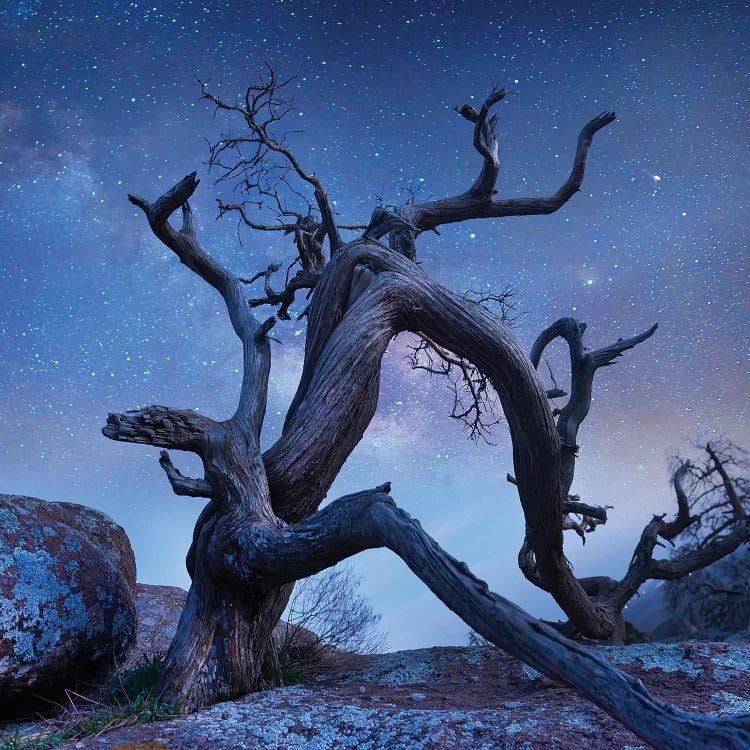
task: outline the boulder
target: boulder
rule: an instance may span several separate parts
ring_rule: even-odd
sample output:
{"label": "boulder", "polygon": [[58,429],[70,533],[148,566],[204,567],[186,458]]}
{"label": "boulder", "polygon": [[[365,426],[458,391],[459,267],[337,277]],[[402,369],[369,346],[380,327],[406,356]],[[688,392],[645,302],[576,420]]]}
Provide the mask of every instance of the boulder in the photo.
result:
{"label": "boulder", "polygon": [[179,620],[187,598],[187,591],[179,587],[138,583],[136,587],[137,625],[136,641],[129,653],[125,665],[125,669],[135,669],[145,658],[160,657],[166,654],[176,631]]}
{"label": "boulder", "polygon": [[136,624],[135,591],[135,560],[129,541],[123,529],[104,514],[81,505],[43,501],[37,498],[0,494],[0,715],[6,716],[33,703],[37,698],[53,696],[67,687],[74,687],[77,680],[88,678],[122,660],[134,637]]}

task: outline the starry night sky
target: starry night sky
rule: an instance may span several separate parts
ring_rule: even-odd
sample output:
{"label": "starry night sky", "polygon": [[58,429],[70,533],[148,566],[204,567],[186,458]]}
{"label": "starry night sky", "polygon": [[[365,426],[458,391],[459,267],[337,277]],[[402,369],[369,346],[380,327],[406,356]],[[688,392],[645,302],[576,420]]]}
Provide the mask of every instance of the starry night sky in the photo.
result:
{"label": "starry night sky", "polygon": [[[107,512],[127,528],[143,582],[188,585],[183,559],[201,501],[173,496],[152,448],[111,442],[99,433],[108,413],[154,402],[225,418],[235,410],[241,354],[217,294],[183,267],[151,234],[141,213],[126,201],[127,191],[153,199],[194,168],[203,179],[193,202],[203,246],[240,276],[294,256],[288,237],[240,232],[232,217],[216,222],[216,197],[232,198],[206,171],[207,139],[234,125],[199,99],[198,75],[231,100],[258,74],[261,53],[295,83],[292,146],[304,166],[324,181],[344,223],[367,223],[378,194],[396,202],[408,182],[435,198],[462,192],[477,175],[481,160],[471,146],[471,126],[452,110],[467,100],[478,106],[495,81],[513,91],[498,107],[502,170],[497,186],[501,197],[551,195],[567,176],[580,126],[603,110],[616,110],[618,119],[595,137],[582,191],[553,216],[466,222],[420,238],[417,256],[429,274],[456,291],[512,285],[522,315],[515,327],[527,350],[542,328],[564,314],[588,321],[588,345],[600,346],[660,322],[655,336],[597,375],[592,411],[578,436],[582,447],[575,489],[586,502],[614,505],[609,524],[589,537],[585,550],[574,535],[565,546],[578,575],[623,574],[641,529],[653,512],[673,511],[666,464],[670,452],[690,450],[689,441],[723,435],[750,446],[747,376],[748,275],[743,241],[748,170],[743,3],[673,2],[586,3],[406,2],[377,4],[345,2],[50,2],[7,0],[0,5],[0,237],[0,491],[87,504]],[[524,533],[520,505],[504,474],[512,468],[507,431],[497,428],[492,446],[471,444],[448,414],[452,401],[443,383],[408,369],[403,335],[386,354],[379,413],[332,489],[330,498],[392,480],[394,498],[454,555],[465,560],[490,586],[540,616],[556,617],[555,603],[524,581],[514,561]],[[374,550],[355,561],[393,648],[465,642],[467,629],[392,554]],[[304,323],[277,324],[265,446],[275,439],[301,369]],[[550,353],[558,381],[565,382],[564,349]],[[195,457],[174,454],[177,467],[198,474]]]}

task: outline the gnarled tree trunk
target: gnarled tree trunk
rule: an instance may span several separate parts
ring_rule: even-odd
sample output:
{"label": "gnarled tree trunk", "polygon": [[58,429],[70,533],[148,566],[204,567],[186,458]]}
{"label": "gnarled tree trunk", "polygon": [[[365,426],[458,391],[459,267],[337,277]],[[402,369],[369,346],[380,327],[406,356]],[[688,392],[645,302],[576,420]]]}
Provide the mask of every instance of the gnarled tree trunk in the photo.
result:
{"label": "gnarled tree trunk", "polygon": [[[325,189],[268,130],[275,120],[260,121],[257,107],[273,105],[277,83],[271,82],[264,90],[249,91],[244,105],[229,105],[203,91],[220,108],[241,113],[258,148],[258,170],[268,152],[283,155],[300,178],[313,186],[321,221],[293,224],[305,277],[276,294],[270,286],[271,269],[259,275],[266,277],[266,301],[287,311],[298,289],[312,286],[303,373],[280,439],[262,455],[259,440],[266,404],[270,351],[267,335],[275,320],[257,322],[242,288],[245,282],[217,264],[199,245],[188,201],[199,183],[192,173],[153,203],[131,195],[129,200],[143,209],[156,236],[222,296],[245,358],[237,413],[222,423],[193,413],[157,406],[109,416],[103,434],[112,439],[195,452],[204,461],[204,478],[183,477],[164,450],[160,462],[176,494],[210,499],[197,523],[187,562],[193,585],[158,684],[161,694],[187,711],[260,688],[273,628],[286,603],[294,581],[315,573],[367,548],[386,547],[397,553],[443,602],[483,636],[546,674],[576,689],[653,745],[662,748],[741,748],[750,743],[750,717],[709,718],[678,711],[652,697],[637,681],[618,671],[592,650],[535,619],[495,593],[437,545],[389,496],[390,484],[343,498],[318,511],[321,501],[375,414],[382,356],[393,336],[410,330],[472,364],[484,374],[499,396],[512,438],[515,481],[526,520],[526,536],[519,562],[528,578],[551,593],[570,619],[571,628],[595,637],[608,637],[619,613],[616,600],[647,567],[652,574],[658,564],[650,558],[658,534],[666,538],[678,528],[655,520],[641,546],[645,563],[626,582],[600,587],[575,578],[562,552],[565,517],[573,511],[600,520],[605,511],[570,498],[576,430],[589,408],[592,373],[654,331],[584,355],[579,324],[561,321],[543,334],[529,359],[506,324],[479,305],[453,293],[431,280],[415,261],[415,240],[421,232],[469,218],[548,213],[562,206],[579,188],[593,134],[615,118],[608,112],[589,122],[581,132],[571,176],[551,198],[495,200],[494,187],[499,168],[491,107],[506,94],[495,91],[478,113],[466,104],[460,113],[474,123],[474,144],[484,161],[475,185],[458,197],[375,212],[362,238],[343,243]],[[573,367],[581,372],[567,411],[556,420],[536,371],[543,347],[558,334],[569,340]],[[329,239],[331,260],[324,265],[318,249],[324,237]],[[181,207],[183,227],[177,232],[167,220]],[[228,138],[213,148],[212,161],[233,145]],[[737,539],[749,531],[744,516],[735,530]],[[251,226],[242,206],[221,206],[222,212],[236,209]]]}

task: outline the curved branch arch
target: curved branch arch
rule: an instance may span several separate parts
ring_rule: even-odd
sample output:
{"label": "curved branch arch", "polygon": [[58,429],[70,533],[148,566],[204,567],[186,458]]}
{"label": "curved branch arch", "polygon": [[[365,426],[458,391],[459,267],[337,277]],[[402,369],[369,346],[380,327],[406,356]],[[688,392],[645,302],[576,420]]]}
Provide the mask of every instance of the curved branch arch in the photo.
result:
{"label": "curved branch arch", "polygon": [[[560,481],[560,442],[547,402],[546,393],[522,347],[508,327],[487,310],[451,292],[430,279],[415,263],[375,242],[363,240],[343,248],[325,271],[310,313],[307,354],[299,389],[292,405],[282,437],[264,456],[275,513],[289,521],[297,521],[316,509],[342,465],[357,444],[375,412],[381,360],[389,341],[400,331],[422,331],[432,339],[479,367],[488,377],[499,396],[511,433],[516,480],[526,521],[526,537],[534,554],[540,580],[576,626],[593,637],[606,638],[615,624],[610,610],[593,602],[573,576],[563,552],[562,523],[564,494]],[[375,274],[361,295],[347,310],[348,289],[359,266]]]}
{"label": "curved branch arch", "polygon": [[[526,576],[551,593],[580,632],[606,638],[614,627],[612,603],[596,598],[595,585],[575,579],[563,553],[563,517],[571,505],[565,459],[572,447],[555,420],[535,367],[507,326],[489,311],[433,282],[412,259],[416,235],[441,224],[473,218],[549,213],[560,207],[579,189],[593,135],[615,118],[605,112],[582,128],[570,177],[552,197],[496,201],[493,190],[499,167],[491,107],[505,95],[497,90],[479,112],[465,105],[460,114],[475,123],[474,145],[485,160],[479,177],[466,194],[377,214],[361,239],[342,246],[327,198],[309,174],[299,174],[313,185],[331,247],[331,260],[314,280],[302,377],[278,441],[261,456],[259,435],[265,412],[270,358],[267,335],[275,319],[258,323],[243,292],[243,281],[215,262],[199,245],[188,202],[198,184],[193,173],[152,204],[131,195],[131,201],[145,211],[154,234],[224,298],[232,325],[243,345],[244,367],[238,409],[229,420],[218,422],[184,411],[156,407],[110,416],[103,434],[113,439],[197,452],[203,460],[205,479],[184,478],[164,452],[160,462],[176,493],[211,498],[197,522],[187,564],[193,580],[187,603],[157,687],[168,699],[179,700],[186,711],[260,687],[272,629],[288,600],[291,582],[366,548],[384,546],[393,549],[432,590],[482,634],[598,703],[655,747],[688,749],[698,737],[705,746],[732,749],[746,746],[750,733],[750,716],[713,719],[678,712],[654,699],[640,685],[496,595],[444,551],[387,496],[389,486],[345,498],[317,512],[333,480],[369,425],[377,406],[382,358],[391,338],[401,331],[418,332],[481,369],[497,392],[511,432],[515,475],[526,524],[523,552]],[[592,373],[632,345],[628,340],[583,357]],[[256,143],[298,164],[256,121]],[[212,99],[217,106],[255,117],[255,105],[229,106]],[[182,206],[183,229],[173,230],[167,219]],[[388,233],[395,252],[378,241]]]}

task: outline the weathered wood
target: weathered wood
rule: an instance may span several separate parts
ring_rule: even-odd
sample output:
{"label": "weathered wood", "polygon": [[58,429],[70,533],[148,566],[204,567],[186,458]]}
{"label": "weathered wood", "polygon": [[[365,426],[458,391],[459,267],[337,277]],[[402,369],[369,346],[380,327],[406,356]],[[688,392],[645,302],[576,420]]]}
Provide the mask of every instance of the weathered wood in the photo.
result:
{"label": "weathered wood", "polygon": [[615,117],[614,112],[603,112],[584,126],[579,135],[572,169],[567,179],[553,195],[546,197],[499,199],[494,198],[494,188],[499,170],[497,141],[494,133],[495,119],[486,120],[488,127],[481,128],[481,134],[477,137],[479,122],[475,127],[475,145],[483,158],[483,166],[478,178],[469,190],[460,195],[428,202],[407,204],[398,211],[402,217],[421,231],[433,229],[444,224],[465,221],[470,219],[549,214],[559,210],[580,188],[594,134],[613,121]]}
{"label": "weathered wood", "polygon": [[151,445],[160,447],[199,452],[203,436],[206,430],[213,428],[217,423],[210,419],[191,411],[179,410],[153,405],[145,408],[128,411],[122,414],[110,413],[107,418],[107,422],[101,433],[113,440]]}
{"label": "weathered wood", "polygon": [[[724,527],[726,534],[666,560],[653,559],[653,552],[660,538],[674,544],[673,540],[701,518],[691,515],[689,500],[681,482],[691,466],[685,462],[672,476],[679,511],[674,519],[668,522],[658,515],[644,528],[625,576],[621,580],[599,577],[578,581],[584,590],[590,590],[592,581],[597,581],[594,594],[589,594],[601,607],[609,609],[618,616],[643,583],[650,579],[677,580],[730,554],[750,538],[750,524],[745,523],[746,513],[734,486],[720,459],[708,443],[706,450],[713,463],[713,469],[720,475],[730,516]],[[571,394],[568,402],[559,412],[557,427],[564,450],[562,455],[561,477],[567,493],[570,489],[574,476],[578,446],[578,432],[590,409],[594,377],[597,369],[610,365],[625,352],[651,337],[657,329],[657,324],[637,335],[592,351],[586,351],[582,340],[587,325],[570,318],[561,318],[541,333],[532,347],[529,360],[538,368],[544,350],[555,338],[561,337],[568,343],[571,369]],[[542,581],[534,569],[536,562],[535,555],[526,553],[522,558],[527,578],[537,585]],[[574,523],[567,523],[568,527],[583,533]],[[555,595],[545,582],[544,589]],[[587,629],[578,630],[589,636]],[[568,500],[562,507],[571,507]]]}
{"label": "weathered wood", "polygon": [[[571,619],[593,637],[605,638],[614,625],[610,610],[591,601],[574,578],[562,550],[562,489],[560,483],[560,444],[543,389],[530,362],[509,328],[490,312],[437,285],[415,263],[375,242],[362,239],[343,248],[323,273],[310,314],[305,362],[298,392],[292,404],[282,437],[264,456],[276,514],[288,521],[298,520],[315,509],[374,414],[373,382],[379,377],[380,359],[389,341],[401,330],[422,331],[438,344],[473,363],[487,375],[500,399],[514,446],[514,464],[527,530],[542,580]],[[359,265],[376,272],[370,284],[347,311],[344,292]],[[296,513],[294,507],[304,507],[304,513]]]}
{"label": "weathered wood", "polygon": [[[305,273],[277,296],[270,284],[271,269],[265,272],[267,301],[287,309],[297,288],[313,288],[302,375],[279,440],[261,456],[259,437],[265,414],[270,358],[267,335],[275,320],[257,321],[244,294],[245,282],[221,266],[199,245],[189,201],[199,182],[193,172],[152,203],[132,195],[129,199],[143,210],[155,235],[186,265],[220,293],[243,350],[243,376],[236,413],[221,423],[193,413],[155,407],[109,416],[103,433],[112,439],[194,451],[203,461],[205,478],[183,477],[163,451],[160,463],[176,493],[210,498],[196,525],[186,564],[193,581],[186,606],[156,689],[188,710],[261,687],[272,628],[287,602],[292,582],[367,548],[385,546],[395,551],[436,594],[478,632],[549,675],[574,687],[657,747],[669,750],[696,746],[735,748],[748,740],[748,718],[709,719],[677,711],[652,698],[645,689],[582,646],[569,641],[495,594],[443,550],[387,496],[388,486],[340,500],[318,512],[319,505],[376,412],[382,356],[392,338],[402,330],[422,333],[437,347],[480,368],[498,394],[510,429],[516,482],[526,522],[526,537],[518,560],[527,577],[552,594],[578,630],[601,638],[613,631],[615,608],[600,597],[611,588],[606,580],[576,580],[563,553],[563,527],[570,508],[604,511],[572,502],[568,496],[577,428],[589,407],[592,372],[654,332],[587,354],[579,346],[583,328],[573,321],[545,334],[566,336],[584,375],[575,377],[569,408],[555,423],[546,392],[535,373],[540,357],[529,359],[506,324],[486,310],[434,283],[414,261],[416,236],[428,229],[463,219],[554,212],[580,187],[593,135],[615,118],[605,112],[582,128],[570,177],[551,198],[496,200],[493,191],[499,168],[494,116],[489,111],[507,92],[494,90],[479,112],[466,105],[460,113],[474,124],[474,145],[484,161],[480,175],[467,193],[439,201],[411,203],[395,212],[376,212],[362,239],[343,245],[325,188],[268,129],[278,119],[276,93],[282,85],[271,75],[247,91],[244,104],[228,105],[203,88],[203,95],[221,109],[241,115],[251,136],[225,139],[212,146],[211,161],[247,142],[256,147],[253,180],[262,180],[265,154],[279,154],[299,177],[313,187],[321,222],[305,221],[301,215],[283,231],[294,231]],[[180,207],[184,221],[179,232],[170,225],[169,216]],[[326,266],[320,246],[327,235],[332,258]],[[301,248],[303,225],[313,232],[311,243]],[[238,209],[244,220],[244,207],[220,205],[220,210]],[[394,251],[379,242],[387,234]],[[267,107],[270,120],[259,119]]]}
{"label": "weathered wood", "polygon": [[231,565],[224,572],[250,582],[258,581],[276,585],[316,573],[360,551],[375,547],[386,547],[394,551],[439,598],[477,632],[540,671],[577,690],[655,747],[665,750],[692,750],[697,747],[738,750],[750,745],[750,715],[715,718],[684,712],[653,697],[640,681],[621,672],[591,648],[567,638],[487,588],[487,584],[474,576],[465,564],[448,555],[406,512],[396,507],[387,485],[338,499],[303,522],[280,530],[251,525],[237,533]]}
{"label": "weathered wood", "polygon": [[212,485],[206,479],[197,479],[184,476],[173,464],[167,450],[161,450],[159,462],[166,474],[175,494],[196,497],[212,497],[213,489]]}
{"label": "weathered wood", "polygon": [[264,681],[264,665],[271,649],[273,627],[279,620],[291,592],[291,586],[248,585],[238,588],[216,573],[217,556],[224,565],[224,540],[247,516],[236,513],[222,515],[212,508],[196,526],[196,539],[191,549],[192,581],[187,601],[154,691],[165,701],[178,704],[182,712],[191,712],[205,706],[261,689]]}
{"label": "weathered wood", "polygon": [[[193,580],[186,605],[156,688],[167,700],[178,703],[186,711],[261,688],[263,662],[268,653],[271,631],[285,606],[291,587],[247,586],[239,590],[217,573],[217,567],[224,563],[225,539],[249,519],[272,526],[278,522],[272,508],[259,440],[265,412],[271,352],[266,335],[275,321],[271,319],[260,324],[251,313],[240,280],[218,264],[199,245],[188,201],[199,183],[193,172],[152,204],[131,195],[130,200],[145,211],[154,234],[177,255],[182,262],[221,293],[234,329],[243,346],[243,377],[237,410],[231,419],[220,423],[195,414],[156,407],[120,415],[110,415],[103,432],[109,438],[195,451],[201,457],[205,471],[205,479],[184,478],[175,468],[164,450],[159,461],[176,493],[212,498],[199,519],[188,559],[188,568]],[[169,215],[181,206],[184,222],[179,233],[168,223]]]}

